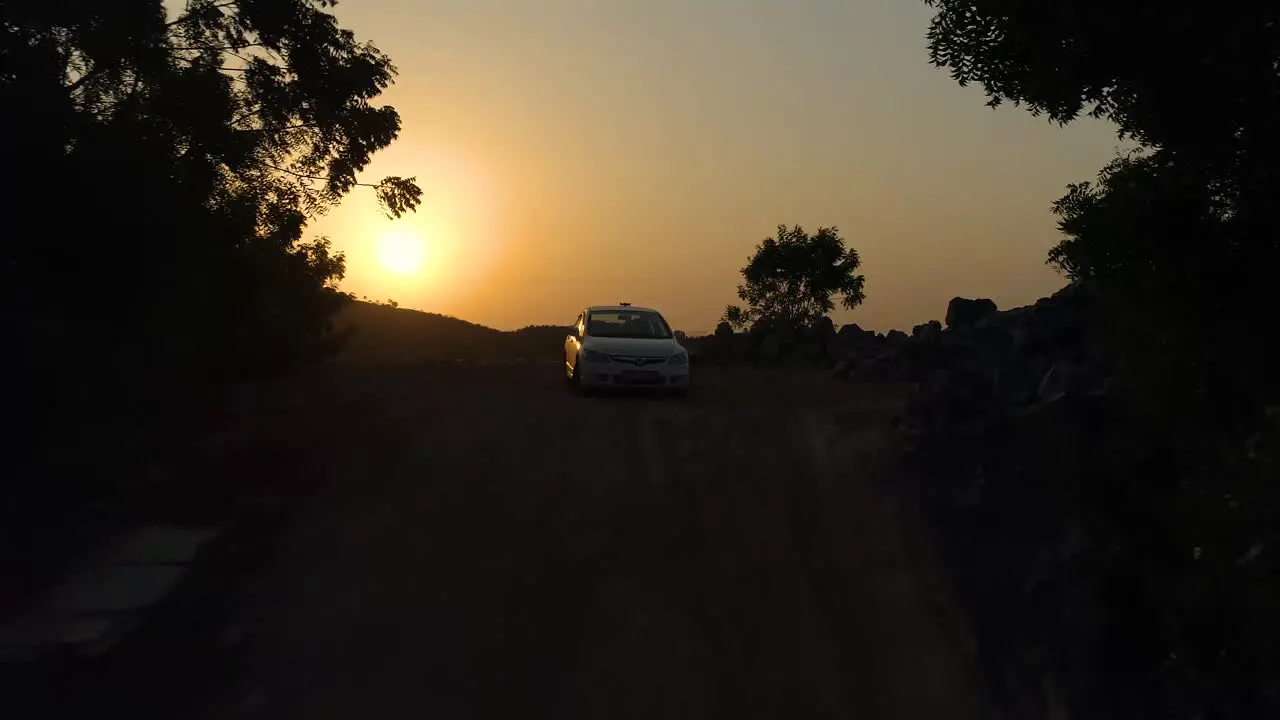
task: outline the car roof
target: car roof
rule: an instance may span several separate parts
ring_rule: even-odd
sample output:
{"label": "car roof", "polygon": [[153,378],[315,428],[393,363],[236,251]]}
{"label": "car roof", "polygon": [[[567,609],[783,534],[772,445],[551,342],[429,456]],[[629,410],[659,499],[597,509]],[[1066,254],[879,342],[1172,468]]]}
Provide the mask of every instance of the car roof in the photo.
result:
{"label": "car roof", "polygon": [[596,305],[585,308],[588,312],[603,311],[607,312],[611,311],[616,312],[626,311],[649,312],[659,312],[652,308],[630,305]]}

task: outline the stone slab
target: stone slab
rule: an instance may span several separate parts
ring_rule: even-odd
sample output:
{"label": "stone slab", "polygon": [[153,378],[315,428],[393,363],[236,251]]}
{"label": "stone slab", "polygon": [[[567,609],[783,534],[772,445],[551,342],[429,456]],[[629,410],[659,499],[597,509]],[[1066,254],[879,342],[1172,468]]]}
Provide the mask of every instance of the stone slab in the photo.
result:
{"label": "stone slab", "polygon": [[202,545],[215,535],[216,531],[208,529],[156,526],[141,529],[119,542],[111,559],[114,563],[124,565],[167,564],[183,564],[191,562]]}
{"label": "stone slab", "polygon": [[53,591],[48,608],[57,614],[89,614],[122,612],[141,609],[153,604],[174,588],[186,571],[186,567],[170,565],[122,565],[73,577]]}

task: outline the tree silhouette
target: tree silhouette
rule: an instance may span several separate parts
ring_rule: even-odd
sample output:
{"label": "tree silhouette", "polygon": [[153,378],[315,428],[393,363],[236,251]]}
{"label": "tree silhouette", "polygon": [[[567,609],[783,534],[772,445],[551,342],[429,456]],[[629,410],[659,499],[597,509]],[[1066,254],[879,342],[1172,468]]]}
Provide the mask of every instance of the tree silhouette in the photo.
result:
{"label": "tree silhouette", "polygon": [[[6,168],[25,180],[10,199],[23,216],[57,218],[46,230],[24,242],[6,242],[3,275],[6,299],[29,312],[31,367],[45,367],[47,355],[57,356],[47,329],[56,325],[98,351],[101,359],[148,378],[147,365],[176,377],[187,373],[224,375],[286,364],[315,350],[342,295],[333,287],[346,266],[327,240],[302,243],[305,225],[355,188],[373,153],[394,141],[401,125],[395,109],[371,102],[391,83],[396,70],[385,55],[338,25],[326,0],[191,0],[170,15],[159,0],[107,3],[79,2],[7,4],[0,48],[5,74],[0,84]],[[394,218],[417,207],[421,194],[412,178],[389,177],[368,185],[386,213]],[[104,297],[115,319],[109,334],[86,343],[102,323],[85,322],[84,308],[101,305]],[[30,307],[33,289],[54,300]]]}
{"label": "tree silhouette", "polygon": [[[10,408],[34,441],[15,443],[46,471],[49,463],[89,462],[115,451],[128,416],[141,416],[199,386],[291,367],[334,347],[333,314],[347,297],[336,289],[346,264],[326,238],[303,240],[305,225],[362,184],[361,175],[374,154],[397,138],[401,123],[395,109],[374,103],[396,74],[388,57],[335,22],[329,0],[193,0],[164,4],[161,0],[6,2],[0,10],[0,160],[11,182],[3,198],[5,234],[0,250],[0,300],[6,309],[8,359],[23,382],[10,399]],[[376,201],[393,217],[416,208],[421,194],[412,178],[391,177],[368,183]],[[49,471],[48,475],[98,482],[109,473],[97,466],[95,472]],[[50,482],[41,488],[57,503],[74,493]],[[40,517],[23,498],[7,504],[25,515]]]}
{"label": "tree silhouette", "polygon": [[856,272],[861,263],[856,249],[847,248],[836,227],[821,227],[811,236],[800,226],[779,225],[775,236],[762,241],[741,271],[745,282],[738,287],[738,296],[748,307],[728,306],[722,318],[736,328],[757,320],[785,323],[795,327],[807,327],[834,309],[833,297],[839,296],[843,307],[852,309],[864,300],[864,277]]}
{"label": "tree silhouette", "polygon": [[[393,108],[369,103],[391,83],[396,68],[373,44],[359,43],[325,11],[334,0],[188,0],[184,9],[168,20],[159,2],[131,2],[136,13],[81,4],[79,18],[38,18],[65,32],[50,45],[67,58],[61,85],[71,108],[83,121],[108,122],[119,114],[134,112],[165,124],[181,158],[206,153],[209,164],[235,176],[247,192],[264,200],[270,230],[292,234],[305,215],[323,211],[359,184],[356,177],[377,150],[389,145],[399,132],[399,117]],[[421,194],[411,178],[388,177],[371,186],[387,214],[395,218],[418,205]]]}
{"label": "tree silhouette", "polygon": [[[1125,0],[1113,3],[1094,0],[1041,1],[1012,3],[1005,0],[924,0],[937,11],[927,34],[931,62],[948,69],[959,84],[980,83],[993,105],[1011,101],[1062,124],[1086,113],[1115,121],[1123,134],[1145,145],[1201,155],[1201,160],[1222,159],[1248,146],[1265,147],[1266,139],[1257,134],[1272,122],[1267,116],[1275,104],[1274,94],[1280,83],[1271,64],[1277,51],[1279,10],[1267,4],[1189,5],[1173,7],[1150,0]],[[1195,88],[1199,112],[1182,112],[1189,88]]]}
{"label": "tree silhouette", "polygon": [[[1091,0],[1010,3],[999,0],[925,0],[938,10],[927,33],[930,58],[936,66],[948,68],[959,84],[980,83],[993,106],[1010,101],[1061,124],[1085,114],[1114,121],[1122,135],[1146,149],[1144,160],[1130,155],[1105,170],[1098,186],[1118,190],[1150,181],[1182,195],[1200,186],[1194,209],[1204,218],[1193,225],[1194,232],[1178,232],[1161,241],[1200,275],[1208,262],[1234,278],[1221,289],[1243,289],[1240,278],[1262,281],[1261,268],[1275,266],[1280,216],[1270,210],[1280,191],[1280,145],[1275,139],[1280,128],[1280,10],[1265,4],[1195,5],[1171,6],[1144,0],[1101,3]],[[1144,260],[1122,266],[1097,254],[1072,259],[1074,248],[1084,249],[1089,242],[1062,246],[1055,252],[1055,265],[1065,260],[1077,272],[1106,275],[1129,268],[1145,273]],[[1108,230],[1115,252],[1137,258],[1133,251],[1116,247],[1123,243],[1149,244],[1139,231],[1123,238]],[[1080,207],[1081,192],[1098,192],[1078,185],[1058,208]]]}
{"label": "tree silhouette", "polygon": [[731,329],[738,330],[742,330],[749,322],[746,311],[739,306],[727,305],[721,320],[728,324]]}
{"label": "tree silhouette", "polygon": [[[1086,114],[1111,120],[1139,148],[1113,159],[1092,182],[1073,183],[1053,207],[1064,237],[1050,252],[1048,262],[1070,278],[1089,282],[1105,303],[1099,322],[1126,396],[1137,467],[1118,467],[1108,458],[1090,458],[1077,489],[1094,502],[1086,512],[1095,546],[1109,549],[1078,561],[1076,577],[1096,585],[1108,627],[1125,629],[1104,635],[1096,659],[1124,656],[1124,679],[1102,671],[1086,679],[1081,716],[1264,717],[1280,715],[1280,654],[1274,641],[1280,629],[1271,608],[1280,603],[1277,561],[1252,551],[1275,543],[1277,426],[1272,410],[1280,400],[1275,363],[1268,363],[1273,277],[1280,258],[1280,214],[1273,209],[1280,182],[1280,10],[1268,4],[1164,4],[1152,0],[1066,1],[925,0],[938,11],[927,34],[931,60],[962,84],[979,83],[993,106],[1008,101],[1062,124]],[[1123,597],[1105,592],[1111,578],[1133,577],[1139,591]],[[1115,480],[1105,490],[1089,482],[1109,472]],[[1194,547],[1195,562],[1170,561],[1187,553]],[[1059,659],[1081,654],[1059,647]]]}
{"label": "tree silhouette", "polygon": [[928,32],[930,58],[962,84],[980,83],[993,106],[1010,101],[1061,124],[1087,114],[1116,122],[1121,135],[1137,143],[1140,150],[1122,155],[1104,168],[1095,182],[1074,184],[1054,206],[1066,238],[1051,251],[1049,262],[1073,279],[1091,279],[1134,312],[1136,334],[1159,333],[1160,353],[1184,359],[1183,369],[1168,376],[1170,394],[1183,387],[1199,398],[1215,397],[1217,393],[1259,395],[1272,405],[1280,399],[1276,377],[1249,358],[1265,356],[1264,347],[1224,356],[1221,346],[1237,346],[1270,322],[1267,299],[1280,254],[1280,214],[1272,209],[1280,191],[1280,45],[1280,9],[1267,5],[1170,6],[1142,0],[1103,4],[1089,0],[1011,3],[995,0],[925,0],[938,10]]}

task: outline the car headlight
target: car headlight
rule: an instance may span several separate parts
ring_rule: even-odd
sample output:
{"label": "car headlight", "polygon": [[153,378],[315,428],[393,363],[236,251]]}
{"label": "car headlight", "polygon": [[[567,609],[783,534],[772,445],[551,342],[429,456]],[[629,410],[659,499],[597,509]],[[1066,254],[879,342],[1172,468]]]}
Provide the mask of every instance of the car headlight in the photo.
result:
{"label": "car headlight", "polygon": [[688,354],[684,350],[671,356],[668,361],[671,365],[688,365]]}
{"label": "car headlight", "polygon": [[612,362],[609,355],[598,351],[590,350],[586,350],[584,353],[584,360],[589,362],[604,363]]}

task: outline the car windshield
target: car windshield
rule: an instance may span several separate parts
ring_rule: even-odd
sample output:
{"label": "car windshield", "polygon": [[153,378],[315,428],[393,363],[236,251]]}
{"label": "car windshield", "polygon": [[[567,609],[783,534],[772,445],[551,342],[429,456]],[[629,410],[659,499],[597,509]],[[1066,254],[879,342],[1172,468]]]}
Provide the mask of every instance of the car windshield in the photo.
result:
{"label": "car windshield", "polygon": [[587,321],[587,335],[598,337],[652,339],[671,339],[672,332],[664,320],[657,312],[644,310],[606,310],[590,312]]}

